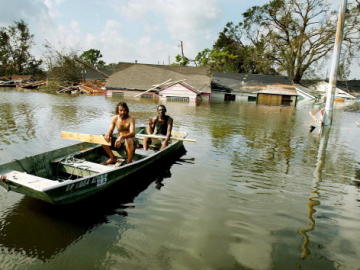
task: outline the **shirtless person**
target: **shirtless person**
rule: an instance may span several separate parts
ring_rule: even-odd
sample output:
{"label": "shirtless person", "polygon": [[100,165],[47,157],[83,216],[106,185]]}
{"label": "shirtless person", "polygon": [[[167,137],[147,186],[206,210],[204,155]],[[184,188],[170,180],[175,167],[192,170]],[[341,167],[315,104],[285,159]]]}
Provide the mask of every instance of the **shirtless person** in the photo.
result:
{"label": "shirtless person", "polygon": [[[135,130],[135,120],[129,116],[129,108],[125,102],[121,102],[117,104],[115,111],[116,115],[112,117],[110,125],[108,131],[104,136],[106,141],[111,143],[111,147],[119,148],[123,144],[125,145],[125,149],[127,153],[127,163],[131,163],[133,158],[135,148],[134,144]],[[110,146],[103,145],[103,147],[109,157],[109,159],[103,163],[104,165],[116,163],[117,159],[111,150]],[[112,137],[113,133],[115,126],[119,133],[117,139],[114,137]]]}
{"label": "shirtless person", "polygon": [[[163,105],[158,105],[157,108],[157,116],[149,119],[149,120],[147,128],[147,133],[149,134],[162,135],[166,136],[166,137],[161,144],[161,149],[165,148],[169,143],[169,142],[171,135],[173,123],[173,120],[170,116],[166,115],[166,107]],[[149,144],[150,138],[146,137],[145,139],[144,137],[144,150],[147,150]]]}

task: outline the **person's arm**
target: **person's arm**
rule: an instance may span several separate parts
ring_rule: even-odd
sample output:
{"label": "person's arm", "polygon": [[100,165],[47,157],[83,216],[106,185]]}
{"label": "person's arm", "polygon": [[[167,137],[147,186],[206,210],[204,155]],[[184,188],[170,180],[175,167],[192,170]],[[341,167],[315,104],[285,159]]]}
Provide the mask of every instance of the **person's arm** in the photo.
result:
{"label": "person's arm", "polygon": [[115,126],[116,120],[116,116],[113,116],[111,120],[111,122],[109,126],[108,130],[104,137],[107,142],[110,142],[111,138],[112,137]]}
{"label": "person's arm", "polygon": [[170,117],[169,116],[167,127],[167,131],[166,138],[163,143],[162,148],[167,146],[169,142],[171,135],[173,124],[173,119]]}
{"label": "person's arm", "polygon": [[154,131],[154,127],[156,119],[156,117],[152,117],[154,118],[149,118],[147,127],[146,129],[148,135],[149,133],[149,135],[153,133]]}

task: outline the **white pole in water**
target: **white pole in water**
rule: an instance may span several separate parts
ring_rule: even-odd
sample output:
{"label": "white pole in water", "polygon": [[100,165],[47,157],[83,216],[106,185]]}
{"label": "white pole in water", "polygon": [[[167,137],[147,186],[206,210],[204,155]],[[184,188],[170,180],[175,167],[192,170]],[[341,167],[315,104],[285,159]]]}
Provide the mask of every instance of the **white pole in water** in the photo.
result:
{"label": "white pole in water", "polygon": [[345,14],[347,4],[347,0],[342,0],[340,4],[336,33],[331,69],[330,68],[329,82],[326,99],[325,111],[322,124],[325,126],[331,125],[333,114],[333,108],[337,77],[338,62],[340,57],[341,45],[343,37],[343,30],[344,26]]}

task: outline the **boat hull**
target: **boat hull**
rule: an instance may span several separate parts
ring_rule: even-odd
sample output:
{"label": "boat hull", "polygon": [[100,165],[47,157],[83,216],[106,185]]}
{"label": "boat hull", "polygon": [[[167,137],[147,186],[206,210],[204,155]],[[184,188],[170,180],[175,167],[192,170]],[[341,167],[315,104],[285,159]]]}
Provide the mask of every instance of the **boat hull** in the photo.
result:
{"label": "boat hull", "polygon": [[50,162],[61,158],[65,156],[77,154],[86,153],[90,151],[101,150],[101,146],[88,143],[81,143],[60,149],[25,158],[21,160],[16,160],[9,163],[0,165],[0,175],[15,171],[26,176],[31,175],[36,173],[36,177],[44,177],[44,181],[51,182],[48,186],[43,186],[40,188],[35,188],[31,186],[22,185],[12,181],[0,181],[0,185],[9,191],[20,193],[53,204],[68,204],[77,202],[89,197],[120,182],[126,178],[132,176],[138,172],[149,169],[154,165],[164,160],[168,160],[179,156],[179,153],[184,153],[184,147],[182,141],[174,141],[167,147],[148,156],[142,156],[131,163],[120,167],[114,167],[105,172],[97,173],[76,179],[60,181],[46,179],[49,170],[54,170],[55,165]]}
{"label": "boat hull", "polygon": [[127,165],[116,170],[84,178],[80,181],[46,191],[44,196],[51,200],[45,200],[53,204],[68,204],[77,202],[89,197],[101,191],[110,187],[116,183],[120,182],[126,178],[132,176],[138,172],[147,169],[153,165],[162,161],[176,156],[180,152],[185,151],[182,142],[177,142],[176,144],[162,152],[154,155],[154,156],[143,159]]}

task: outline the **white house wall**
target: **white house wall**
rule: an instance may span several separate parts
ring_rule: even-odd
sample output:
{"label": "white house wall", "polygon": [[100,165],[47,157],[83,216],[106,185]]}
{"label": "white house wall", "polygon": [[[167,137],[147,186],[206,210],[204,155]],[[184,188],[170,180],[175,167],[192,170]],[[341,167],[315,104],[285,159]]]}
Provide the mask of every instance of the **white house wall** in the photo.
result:
{"label": "white house wall", "polygon": [[[239,102],[243,103],[245,102],[249,102],[249,97],[253,97],[256,98],[256,94],[249,93],[245,93],[231,92],[233,93],[228,93],[234,95],[235,95],[235,102]],[[214,101],[224,101],[226,92],[223,92],[213,91],[211,95],[211,100]]]}
{"label": "white house wall", "polygon": [[194,92],[188,89],[182,85],[180,84],[176,84],[159,92],[159,95],[165,98],[168,97],[187,97],[191,100],[195,100],[197,96],[198,95]]}

